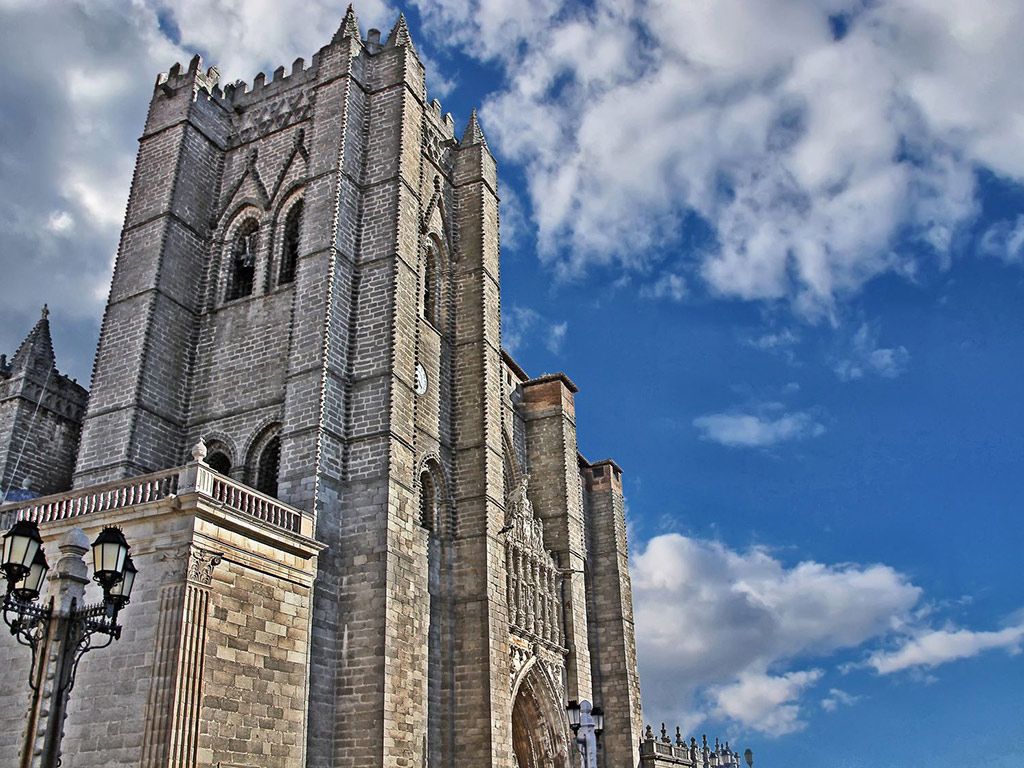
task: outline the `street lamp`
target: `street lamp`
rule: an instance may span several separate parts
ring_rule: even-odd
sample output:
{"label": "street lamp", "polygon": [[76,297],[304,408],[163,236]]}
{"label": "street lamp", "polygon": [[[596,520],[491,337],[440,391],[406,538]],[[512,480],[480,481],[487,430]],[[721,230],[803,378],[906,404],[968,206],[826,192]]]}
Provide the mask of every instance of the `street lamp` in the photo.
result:
{"label": "street lamp", "polygon": [[591,716],[594,721],[594,728],[596,737],[599,739],[604,729],[604,713],[602,707],[594,707],[591,711]]}
{"label": "street lamp", "polygon": [[566,708],[570,727],[574,734],[578,733],[581,723],[581,709],[580,702],[574,699],[569,701]]}
{"label": "street lamp", "polygon": [[[103,589],[103,601],[92,605],[80,604],[89,569],[82,557],[89,549],[88,539],[77,529],[70,531],[60,545],[63,556],[57,566],[51,601],[45,606],[38,603],[48,569],[37,523],[19,520],[3,537],[2,561],[0,567],[7,580],[7,588],[3,598],[3,618],[18,642],[31,648],[32,658],[28,682],[34,694],[23,757],[36,751],[33,743],[37,732],[43,735],[40,765],[49,768],[59,765],[60,746],[68,696],[73,687],[79,661],[87,651],[107,646],[120,637],[122,628],[117,621],[118,612],[129,602],[138,571],[129,555],[129,547],[120,528],[105,527],[92,544],[94,579]],[[36,717],[46,717],[46,728],[37,727]],[[93,637],[104,636],[106,641],[94,646]],[[40,703],[48,699],[51,705],[47,708]],[[38,652],[43,646],[48,649],[44,655]]]}
{"label": "street lamp", "polygon": [[12,595],[18,600],[24,603],[29,603],[37,600],[40,594],[42,585],[49,568],[44,552],[40,547],[36,552],[28,572],[10,588]]}
{"label": "street lamp", "polygon": [[604,713],[600,707],[593,707],[589,701],[570,700],[566,707],[569,724],[574,736],[574,740],[579,750],[582,768],[596,768],[597,762],[597,745],[604,728]]}
{"label": "street lamp", "polygon": [[41,547],[42,541],[37,525],[30,521],[18,521],[3,537],[3,559],[2,568],[8,580],[8,591],[12,590],[14,583],[28,574],[37,553]]}
{"label": "street lamp", "polygon": [[751,749],[747,748],[744,754],[744,758],[748,768],[752,768],[753,764],[753,753]]}

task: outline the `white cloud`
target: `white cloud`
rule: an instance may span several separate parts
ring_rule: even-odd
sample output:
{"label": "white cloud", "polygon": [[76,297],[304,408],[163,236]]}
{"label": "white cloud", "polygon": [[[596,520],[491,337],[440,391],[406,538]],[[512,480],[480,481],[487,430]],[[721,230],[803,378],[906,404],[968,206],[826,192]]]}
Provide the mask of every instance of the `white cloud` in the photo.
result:
{"label": "white cloud", "polygon": [[665,272],[655,282],[642,288],[641,295],[647,298],[660,299],[668,299],[674,302],[682,302],[686,297],[688,293],[687,283],[684,277],[675,273]]}
{"label": "white cloud", "polygon": [[747,344],[757,349],[770,352],[787,351],[800,342],[800,338],[795,332],[790,329],[784,329],[777,332],[772,332],[764,334],[756,338],[748,339]]}
{"label": "white cloud", "polygon": [[549,327],[545,343],[546,348],[553,354],[560,354],[567,331],[568,323],[563,321],[558,323],[552,323]]}
{"label": "white cloud", "polygon": [[654,538],[634,552],[631,564],[639,657],[647,713],[655,720],[686,722],[692,727],[708,716],[728,717],[747,727],[778,734],[779,729],[796,730],[803,721],[797,698],[819,679],[818,665],[801,666],[805,659],[824,658],[841,649],[854,649],[905,626],[923,593],[904,575],[886,565],[824,564],[808,560],[788,567],[762,547],[737,552],[720,543],[668,533]]}
{"label": "white cloud", "polygon": [[858,380],[871,373],[884,378],[896,378],[904,372],[910,358],[908,350],[903,346],[888,348],[880,347],[878,343],[878,329],[867,323],[862,323],[852,338],[848,356],[836,362],[834,369],[837,376],[844,381]]}
{"label": "white cloud", "polygon": [[801,440],[822,435],[827,429],[807,412],[792,412],[776,416],[746,413],[720,413],[704,415],[694,419],[694,426],[701,430],[703,439],[731,447],[764,447],[787,441]]}
{"label": "white cloud", "polygon": [[1024,261],[1024,214],[1017,217],[1015,221],[1005,221],[994,224],[986,230],[981,239],[981,249],[983,253],[1000,258],[1008,262],[1019,262]]}
{"label": "white cloud", "polygon": [[866,664],[880,674],[884,675],[920,667],[931,668],[956,660],[973,657],[987,650],[1001,649],[1017,655],[1024,644],[1024,623],[995,631],[973,631],[965,629],[946,629],[925,631],[904,639],[897,649],[872,653]]}
{"label": "white cloud", "polygon": [[775,676],[761,673],[742,673],[734,683],[711,687],[708,693],[714,707],[713,714],[718,717],[725,717],[767,734],[779,736],[803,730],[806,724],[801,718],[801,709],[798,701],[802,694],[821,679],[823,672],[817,668]]}
{"label": "white cloud", "polygon": [[567,334],[568,323],[564,321],[560,322],[548,319],[532,308],[510,304],[502,309],[502,344],[513,355],[519,352],[532,341],[542,343],[551,354],[559,354]]}
{"label": "white cloud", "polygon": [[822,699],[821,704],[822,709],[828,712],[835,712],[841,707],[848,706],[852,706],[864,697],[849,694],[841,689],[831,688],[827,696]]}
{"label": "white cloud", "polygon": [[[807,317],[834,316],[836,303],[882,272],[915,273],[921,259],[902,245],[919,242],[946,264],[954,234],[976,215],[974,169],[979,164],[1012,179],[1024,179],[1024,83],[1016,75],[1024,65],[1024,12],[1017,0],[989,0],[982,9],[961,0],[885,0],[867,5],[858,0],[785,0],[770,4],[720,0],[711,13],[704,3],[598,1],[581,9],[563,2],[515,3],[507,1],[419,0],[429,27],[460,40],[468,54],[503,63],[509,80],[484,106],[493,146],[526,170],[542,256],[566,276],[596,263],[618,263],[625,271],[657,268],[652,246],[678,235],[685,213],[693,210],[713,227],[718,245],[696,255],[695,269],[715,293],[752,299],[785,299]],[[834,40],[828,16],[841,13],[850,19],[846,35]]]}

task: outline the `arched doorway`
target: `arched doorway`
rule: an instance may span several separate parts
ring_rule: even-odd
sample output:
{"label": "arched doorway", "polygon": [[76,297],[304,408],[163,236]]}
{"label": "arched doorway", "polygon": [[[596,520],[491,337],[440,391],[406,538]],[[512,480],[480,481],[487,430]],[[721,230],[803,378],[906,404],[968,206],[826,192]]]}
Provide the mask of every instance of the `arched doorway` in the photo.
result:
{"label": "arched doorway", "polygon": [[567,732],[568,725],[563,715],[561,703],[540,664],[535,663],[523,675],[514,699],[512,714],[512,727],[513,749],[517,768],[569,768]]}

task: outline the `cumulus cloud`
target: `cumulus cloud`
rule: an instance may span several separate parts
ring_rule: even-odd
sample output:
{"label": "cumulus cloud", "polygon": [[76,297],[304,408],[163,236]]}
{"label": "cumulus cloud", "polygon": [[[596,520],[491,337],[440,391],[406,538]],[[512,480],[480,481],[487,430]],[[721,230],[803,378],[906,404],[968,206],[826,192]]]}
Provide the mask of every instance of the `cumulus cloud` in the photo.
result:
{"label": "cumulus cloud", "polygon": [[1020,653],[1024,640],[1024,623],[995,631],[974,631],[966,629],[946,629],[925,631],[904,639],[896,649],[875,652],[868,658],[867,665],[880,674],[885,675],[916,668],[932,668],[954,660],[973,657],[987,650],[1001,649],[1013,654]]}
{"label": "cumulus cloud", "polygon": [[701,432],[702,439],[730,447],[765,447],[788,441],[801,440],[819,436],[825,433],[825,427],[807,412],[799,411],[775,415],[744,413],[719,413],[703,415],[695,419],[693,423]]}
{"label": "cumulus cloud", "polygon": [[879,345],[878,340],[879,333],[877,328],[867,323],[862,323],[852,338],[848,355],[837,361],[834,368],[836,374],[843,382],[861,379],[870,374],[886,378],[896,378],[903,373],[910,359],[909,351],[903,346],[886,348]]}
{"label": "cumulus cloud", "polygon": [[802,694],[821,679],[823,672],[817,669],[786,673],[776,676],[760,673],[743,672],[733,683],[709,688],[708,695],[713,704],[713,716],[728,718],[740,722],[761,732],[779,736],[803,730],[807,723],[801,719],[801,708],[798,702]]}
{"label": "cumulus cloud", "polygon": [[565,276],[597,263],[617,263],[626,271],[658,269],[657,245],[678,236],[688,216],[697,215],[714,231],[714,245],[697,254],[693,268],[714,293],[751,299],[786,300],[807,317],[833,316],[836,303],[882,272],[913,273],[926,253],[945,263],[956,233],[977,214],[974,169],[981,165],[1011,179],[1024,179],[1024,149],[1019,142],[1024,84],[1015,74],[1024,66],[1024,12],[1017,0],[992,0],[980,8],[954,0],[888,0],[867,4],[857,0],[787,0],[769,4],[722,0],[710,13],[705,3],[597,1],[578,8],[557,0],[532,3],[418,0],[429,28],[454,35],[468,53],[504,65],[508,81],[484,105],[491,138],[502,156],[525,167],[542,256]]}
{"label": "cumulus cloud", "polygon": [[632,571],[638,650],[647,712],[658,720],[684,722],[693,727],[705,717],[724,717],[769,734],[800,729],[804,720],[799,699],[821,679],[820,664],[806,665],[806,660],[824,658],[841,649],[854,649],[905,626],[923,593],[903,574],[885,565],[825,564],[808,560],[788,567],[762,547],[737,552],[720,542],[697,539],[673,533],[654,537],[632,555]]}

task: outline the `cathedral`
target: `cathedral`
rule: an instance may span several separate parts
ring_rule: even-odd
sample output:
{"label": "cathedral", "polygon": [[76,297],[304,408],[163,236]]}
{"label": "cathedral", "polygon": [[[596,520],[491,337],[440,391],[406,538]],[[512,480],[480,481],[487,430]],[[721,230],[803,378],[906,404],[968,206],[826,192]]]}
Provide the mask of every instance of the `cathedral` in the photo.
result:
{"label": "cathedral", "polygon": [[[142,136],[89,390],[57,371],[46,310],[13,357],[0,360],[0,523],[35,522],[54,579],[96,594],[71,568],[82,539],[115,525],[128,541],[138,574],[115,641],[84,656],[66,683],[49,669],[56,652],[43,643],[37,657],[8,637],[0,640],[2,765],[45,766],[53,732],[64,768],[120,767],[287,768],[439,767],[568,768],[580,760],[566,716],[566,702],[586,699],[605,710],[604,728],[594,766],[632,768],[641,762],[642,727],[620,466],[610,459],[590,461],[578,452],[574,383],[565,373],[529,374],[502,348],[497,168],[475,112],[461,131],[425,89],[424,67],[402,17],[386,37],[374,29],[363,36],[351,7],[331,40],[313,56],[246,83],[226,83],[198,57],[157,77]],[[74,687],[65,707],[56,705],[59,686]]]}

